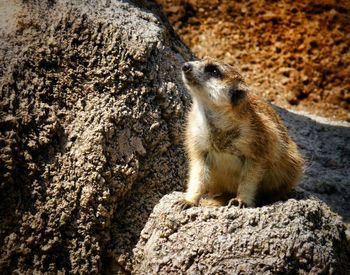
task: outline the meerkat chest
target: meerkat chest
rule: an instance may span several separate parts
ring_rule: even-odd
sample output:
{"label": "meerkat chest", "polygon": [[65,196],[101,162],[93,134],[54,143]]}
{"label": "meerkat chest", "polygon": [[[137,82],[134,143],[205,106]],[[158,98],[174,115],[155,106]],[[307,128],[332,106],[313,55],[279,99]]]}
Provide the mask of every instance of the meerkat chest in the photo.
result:
{"label": "meerkat chest", "polygon": [[224,116],[216,115],[218,116],[207,116],[207,120],[209,140],[209,144],[210,148],[216,152],[226,154],[239,155],[238,142],[241,135],[240,127],[234,125]]}
{"label": "meerkat chest", "polygon": [[199,149],[202,151],[208,151],[210,146],[209,147],[210,141],[210,133],[207,121],[205,114],[203,110],[200,106],[195,106],[190,114],[189,122],[189,126],[188,130],[189,132],[194,145]]}
{"label": "meerkat chest", "polygon": [[227,154],[239,155],[239,150],[237,146],[238,144],[238,138],[240,137],[240,133],[239,128],[233,128],[229,130],[225,131],[219,129],[212,125],[210,125],[209,130],[209,139],[210,143],[209,145],[211,149],[217,152],[221,152]]}
{"label": "meerkat chest", "polygon": [[215,154],[219,154],[223,153],[225,154],[240,155],[239,149],[237,147],[237,142],[240,135],[240,129],[237,127],[229,127],[228,122],[219,117],[208,116],[204,109],[199,106],[195,106],[192,114],[192,118],[190,121],[190,129],[191,133],[195,138],[197,146],[202,150],[210,152],[215,152]]}

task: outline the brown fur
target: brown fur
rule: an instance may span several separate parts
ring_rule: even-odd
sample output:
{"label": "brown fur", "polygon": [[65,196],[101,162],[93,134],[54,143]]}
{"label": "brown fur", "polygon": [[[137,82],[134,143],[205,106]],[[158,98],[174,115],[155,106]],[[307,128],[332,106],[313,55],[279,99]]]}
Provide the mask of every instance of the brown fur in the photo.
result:
{"label": "brown fur", "polygon": [[[227,196],[233,197],[232,203],[239,206],[254,206],[284,198],[296,185],[302,176],[303,168],[303,160],[296,145],[289,136],[287,130],[276,112],[265,102],[253,94],[248,88],[239,74],[231,67],[214,60],[206,60],[202,61],[190,62],[184,68],[184,81],[193,98],[193,105],[188,117],[186,131],[186,146],[189,159],[189,179],[186,197],[180,204],[184,207],[198,204],[201,197],[206,193],[215,198],[204,201],[204,205],[225,205],[228,201]],[[208,64],[214,64],[218,70],[208,69]]]}

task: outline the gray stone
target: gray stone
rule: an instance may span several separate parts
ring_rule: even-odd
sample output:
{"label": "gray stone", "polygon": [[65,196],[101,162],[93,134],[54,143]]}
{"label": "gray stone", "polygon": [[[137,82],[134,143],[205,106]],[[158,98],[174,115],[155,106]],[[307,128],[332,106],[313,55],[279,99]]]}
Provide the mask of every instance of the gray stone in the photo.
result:
{"label": "gray stone", "polygon": [[333,213],[325,203],[313,198],[293,199],[258,208],[214,207],[216,208],[194,207],[182,212],[173,205],[182,197],[182,193],[176,192],[164,197],[155,208],[141,234],[139,242],[134,250],[134,274],[141,274],[346,274],[350,267],[349,254],[345,232],[345,227],[339,216]]}
{"label": "gray stone", "polygon": [[[185,178],[185,157],[180,136],[189,99],[177,75],[180,65],[191,56],[164,20],[157,6],[153,2],[129,1],[41,1],[9,2],[7,21],[1,26],[0,63],[1,90],[0,117],[1,170],[0,177],[0,273],[85,273],[92,274],[107,270],[113,255],[119,255],[135,241],[154,205],[165,193],[175,189],[180,189]],[[122,233],[126,224],[129,237],[128,241]],[[126,214],[129,206],[133,210],[132,215]],[[4,8],[1,3],[0,13]]]}

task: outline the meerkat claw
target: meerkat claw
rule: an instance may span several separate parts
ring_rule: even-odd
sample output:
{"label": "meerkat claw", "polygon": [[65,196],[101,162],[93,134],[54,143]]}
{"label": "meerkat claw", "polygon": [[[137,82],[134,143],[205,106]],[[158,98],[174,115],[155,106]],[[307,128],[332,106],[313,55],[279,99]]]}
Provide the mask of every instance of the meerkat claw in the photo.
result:
{"label": "meerkat claw", "polygon": [[245,202],[238,198],[234,198],[230,200],[228,204],[228,207],[235,206],[239,208],[246,208],[247,206],[247,204]]}
{"label": "meerkat claw", "polygon": [[195,204],[188,201],[184,199],[182,199],[178,201],[175,204],[175,206],[181,210],[184,210],[192,207],[196,205]]}

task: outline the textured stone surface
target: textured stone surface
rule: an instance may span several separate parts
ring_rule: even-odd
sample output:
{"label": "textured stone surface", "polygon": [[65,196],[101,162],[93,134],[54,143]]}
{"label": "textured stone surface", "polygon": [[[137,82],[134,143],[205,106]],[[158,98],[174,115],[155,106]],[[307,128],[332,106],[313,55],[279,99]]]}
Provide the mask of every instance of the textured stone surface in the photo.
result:
{"label": "textured stone surface", "polygon": [[294,113],[281,108],[276,108],[280,115],[283,119],[291,135],[298,145],[306,161],[305,168],[305,174],[300,185],[306,193],[316,196],[324,202],[340,215],[341,215],[349,226],[350,219],[350,142],[350,123],[337,122],[303,113]]}
{"label": "textured stone surface", "polygon": [[[142,206],[133,212],[141,222],[145,222],[150,211],[162,195],[181,186],[185,175],[184,164],[185,158],[181,143],[181,132],[186,105],[189,101],[176,73],[188,52],[162,20],[147,8],[153,9],[156,14],[158,9],[151,3],[135,3],[123,1],[107,1],[99,3],[86,1],[50,1],[40,4],[29,1],[23,4],[17,3],[12,15],[17,15],[7,22],[16,30],[10,33],[7,28],[1,33],[0,60],[1,93],[0,118],[1,169],[0,178],[0,272],[56,273],[62,271],[73,273],[99,273],[102,266],[108,266],[107,243],[113,242],[119,249],[117,236],[111,236],[111,223],[118,224],[118,219],[126,220],[118,207],[124,199],[130,196],[138,201],[142,198]],[[140,223],[134,234],[143,229]]]}
{"label": "textured stone surface", "polygon": [[286,202],[258,208],[239,209],[234,207],[218,207],[214,208],[196,207],[181,212],[172,205],[184,194],[176,192],[162,198],[160,202],[155,208],[140,237],[140,241],[134,251],[135,255],[134,274],[141,274],[345,274],[350,268],[350,257],[345,234],[345,226],[338,217],[323,202],[310,198],[291,199]]}

